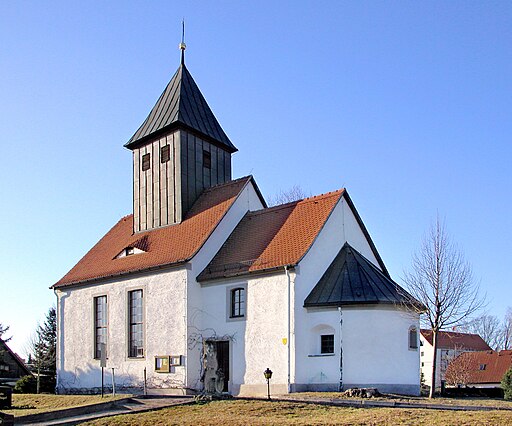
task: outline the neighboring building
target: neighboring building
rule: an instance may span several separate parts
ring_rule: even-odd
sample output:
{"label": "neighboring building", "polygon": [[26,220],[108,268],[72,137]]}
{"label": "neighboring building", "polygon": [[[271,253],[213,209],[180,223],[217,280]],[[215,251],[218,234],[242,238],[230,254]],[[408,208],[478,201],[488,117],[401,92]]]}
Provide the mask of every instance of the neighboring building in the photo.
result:
{"label": "neighboring building", "polygon": [[205,389],[241,394],[266,393],[265,368],[272,369],[272,393],[308,390],[337,390],[341,387],[372,386],[382,391],[417,395],[419,391],[419,316],[406,308],[411,299],[391,278],[350,197],[343,189],[268,209],[253,176],[231,180],[231,155],[237,150],[221,128],[183,62],[141,127],[125,146],[133,151],[133,214],[122,218],[54,287],[57,297],[58,334],[57,353],[57,387],[60,392],[79,392],[99,387],[102,353],[108,369],[114,368],[118,388],[134,391],[141,390],[145,373],[149,390],[156,393],[192,392]]}
{"label": "neighboring building", "polygon": [[0,339],[0,385],[5,385],[14,386],[17,380],[26,375],[32,375],[21,358],[10,349],[6,342]]}
{"label": "neighboring building", "polygon": [[[490,350],[491,349],[483,339],[479,335],[475,334],[442,331],[438,333],[438,343],[436,373],[436,389],[441,387],[441,382],[445,380],[445,375],[448,365],[451,361],[462,353],[466,352]],[[421,350],[420,354],[421,368],[421,374],[425,385],[430,387],[432,382],[432,367],[434,350],[433,349],[433,334],[431,330],[422,329],[420,334]]]}
{"label": "neighboring building", "polygon": [[492,351],[473,352],[463,353],[451,362],[450,369],[455,369],[463,378],[459,384],[481,388],[490,388],[501,387],[501,381],[506,373],[512,366],[512,350],[505,350],[498,352]]}

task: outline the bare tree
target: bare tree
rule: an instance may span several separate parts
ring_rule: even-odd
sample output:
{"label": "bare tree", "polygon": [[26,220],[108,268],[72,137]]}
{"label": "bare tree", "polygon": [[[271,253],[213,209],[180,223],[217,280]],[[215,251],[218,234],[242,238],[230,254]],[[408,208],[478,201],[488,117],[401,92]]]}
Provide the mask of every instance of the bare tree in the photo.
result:
{"label": "bare tree", "polygon": [[268,206],[274,206],[300,200],[309,196],[299,185],[294,185],[287,190],[281,190],[268,198]]}
{"label": "bare tree", "polygon": [[508,307],[505,317],[503,327],[503,337],[502,348],[505,350],[512,350],[512,308]]}
{"label": "bare tree", "polygon": [[433,338],[432,383],[429,395],[430,399],[434,397],[436,381],[438,338],[439,331],[467,321],[474,314],[484,305],[484,299],[480,294],[478,285],[473,280],[471,266],[465,259],[462,253],[448,236],[444,225],[438,217],[426,234],[418,251],[413,255],[411,271],[405,272],[404,280],[412,296],[425,306],[420,306],[413,302],[407,305],[416,312],[423,315],[422,322],[432,330]]}
{"label": "bare tree", "polygon": [[504,327],[496,316],[484,314],[465,324],[463,324],[458,327],[460,331],[467,333],[477,334],[494,350],[499,350],[503,348]]}
{"label": "bare tree", "polygon": [[470,382],[473,366],[470,356],[465,353],[463,353],[451,360],[448,365],[445,376],[446,381],[449,385],[456,386],[462,385],[467,386]]}
{"label": "bare tree", "polygon": [[4,341],[4,342],[8,342],[13,337],[5,338],[7,337],[3,337],[5,333],[9,330],[10,327],[8,326],[4,326],[1,322],[0,325],[0,339]]}
{"label": "bare tree", "polygon": [[[7,338],[8,337],[4,337],[5,333],[9,330],[10,327],[8,326],[4,326],[1,322],[0,324],[0,340],[6,343],[7,342],[10,340],[11,340],[12,336]],[[0,359],[2,358],[5,351],[3,348],[3,345],[1,345],[0,348]]]}

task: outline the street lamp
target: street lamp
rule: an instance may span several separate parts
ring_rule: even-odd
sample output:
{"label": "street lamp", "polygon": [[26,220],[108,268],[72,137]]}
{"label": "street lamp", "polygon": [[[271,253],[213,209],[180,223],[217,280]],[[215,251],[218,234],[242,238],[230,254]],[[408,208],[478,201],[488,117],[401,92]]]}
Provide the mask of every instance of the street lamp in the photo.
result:
{"label": "street lamp", "polygon": [[264,371],[264,376],[267,381],[268,401],[269,399],[270,401],[270,382],[269,382],[272,376],[273,372],[268,368]]}

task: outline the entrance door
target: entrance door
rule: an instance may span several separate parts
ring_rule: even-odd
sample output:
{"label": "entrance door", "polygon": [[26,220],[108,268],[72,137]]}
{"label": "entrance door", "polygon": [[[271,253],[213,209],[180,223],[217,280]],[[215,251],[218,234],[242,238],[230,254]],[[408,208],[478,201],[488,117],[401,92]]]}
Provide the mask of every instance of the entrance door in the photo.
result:
{"label": "entrance door", "polygon": [[230,373],[229,368],[229,341],[218,341],[210,340],[205,342],[205,390],[208,392],[228,392],[228,386]]}
{"label": "entrance door", "polygon": [[224,381],[223,392],[228,392],[229,375],[230,371],[229,370],[229,341],[216,341],[217,351],[217,359],[219,371],[219,376],[224,376]]}

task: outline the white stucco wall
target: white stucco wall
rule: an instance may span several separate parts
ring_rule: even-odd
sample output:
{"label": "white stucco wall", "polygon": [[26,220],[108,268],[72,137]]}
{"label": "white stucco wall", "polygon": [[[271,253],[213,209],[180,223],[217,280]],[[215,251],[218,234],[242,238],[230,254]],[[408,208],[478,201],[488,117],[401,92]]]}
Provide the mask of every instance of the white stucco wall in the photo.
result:
{"label": "white stucco wall", "polygon": [[[261,209],[263,206],[251,181],[244,189],[210,237],[189,264],[188,272],[187,301],[188,334],[189,338],[187,358],[187,386],[194,389],[202,389],[201,377],[201,356],[202,340],[216,334],[221,336],[225,334],[231,335],[234,329],[228,326],[225,330],[217,323],[211,324],[211,317],[220,317],[225,324],[225,318],[215,309],[210,313],[212,291],[203,291],[201,285],[197,283],[196,278],[210,262],[237,225],[247,212]],[[222,302],[218,309],[225,309],[226,302],[224,289],[218,289],[217,301],[219,297]],[[236,366],[232,366],[234,372]]]}
{"label": "white stucco wall", "polygon": [[[409,349],[408,334],[410,326],[417,326],[418,321],[416,316],[385,305],[368,305],[342,309],[341,316],[339,311],[333,308],[317,309],[308,309],[305,326],[296,331],[297,345],[296,362],[297,366],[296,383],[299,390],[307,388],[312,389],[321,388],[317,385],[328,385],[336,390],[342,378],[343,388],[354,387],[376,387],[382,391],[395,391],[409,393],[414,393],[419,390],[419,349]],[[335,335],[335,355],[320,355],[320,334],[331,334]],[[340,369],[340,345],[343,349],[342,376]]]}
{"label": "white stucco wall", "polygon": [[[310,250],[301,262],[294,276],[294,318],[295,372],[294,382],[297,390],[308,388],[313,389],[338,388],[340,380],[340,337],[343,345],[343,386],[375,386],[384,391],[394,391],[414,394],[419,392],[419,350],[408,350],[408,330],[413,325],[419,330],[419,316],[407,313],[394,306],[380,305],[357,306],[352,308],[343,308],[343,328],[340,336],[340,314],[336,308],[324,309],[307,309],[303,307],[304,301],[346,241],[380,269],[379,265],[364,234],[360,228],[348,204],[343,198],[335,208]],[[335,332],[335,356],[310,356],[318,354],[319,350],[314,354],[313,347],[319,347],[320,334],[330,334],[324,329],[329,327]]]}
{"label": "white stucco wall", "polygon": [[[148,273],[143,276],[138,276],[58,291],[58,313],[59,317],[58,340],[58,387],[60,391],[67,392],[71,390],[99,387],[101,383],[100,361],[94,359],[94,297],[107,295],[108,317],[107,364],[105,379],[106,386],[111,386],[111,368],[115,368],[116,385],[118,389],[134,387],[142,387],[144,370],[146,367],[148,386],[170,388],[183,386],[185,377],[185,367],[175,367],[172,374],[164,376],[154,372],[154,355],[180,355],[186,352],[186,337],[184,316],[186,272],[185,268],[174,269]],[[144,325],[144,358],[128,358],[128,291],[143,289]]]}
{"label": "white stucco wall", "polygon": [[[230,341],[230,391],[235,394],[253,394],[264,393],[266,390],[263,372],[267,367],[273,371],[272,384],[273,390],[286,391],[287,375],[287,347],[283,340],[287,335],[287,280],[284,274],[263,275],[238,280],[237,279],[204,285],[202,289],[203,296],[202,333],[204,338],[214,337]],[[229,319],[229,292],[233,287],[246,287],[246,316],[242,319]]]}

